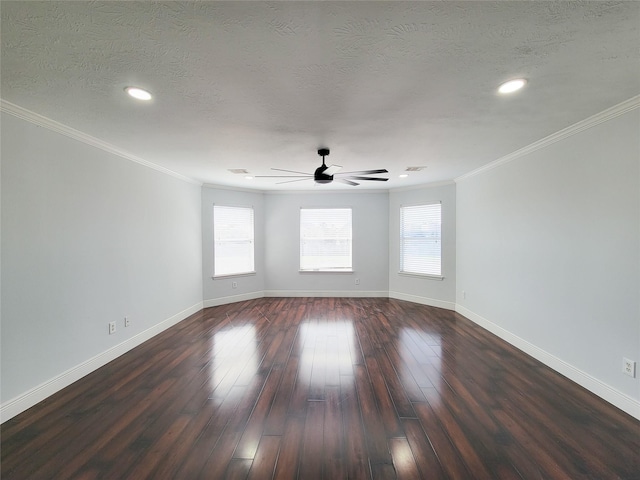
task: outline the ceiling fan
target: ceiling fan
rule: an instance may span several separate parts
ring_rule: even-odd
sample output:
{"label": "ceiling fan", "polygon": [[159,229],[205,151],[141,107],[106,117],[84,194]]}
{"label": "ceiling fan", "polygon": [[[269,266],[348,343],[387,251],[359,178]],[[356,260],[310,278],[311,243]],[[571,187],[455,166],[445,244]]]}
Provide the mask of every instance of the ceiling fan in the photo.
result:
{"label": "ceiling fan", "polygon": [[382,169],[347,172],[339,172],[343,166],[336,165],[326,166],[325,161],[325,156],[328,156],[330,152],[328,148],[320,148],[317,152],[322,158],[322,165],[316,169],[313,174],[309,173],[273,168],[272,170],[296,174],[300,175],[273,175],[255,176],[263,178],[289,178],[294,179],[277,182],[277,184],[281,184],[313,179],[316,184],[328,184],[335,180],[353,186],[360,185],[353,180],[368,181],[387,181],[389,178],[383,178],[364,176],[362,175],[371,175],[375,174],[388,173],[387,169]]}

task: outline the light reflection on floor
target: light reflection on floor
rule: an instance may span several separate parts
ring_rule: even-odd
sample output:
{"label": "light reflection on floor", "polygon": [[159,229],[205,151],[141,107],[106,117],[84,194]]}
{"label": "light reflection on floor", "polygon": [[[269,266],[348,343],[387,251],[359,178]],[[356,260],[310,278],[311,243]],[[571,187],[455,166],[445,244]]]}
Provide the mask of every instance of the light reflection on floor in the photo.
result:
{"label": "light reflection on floor", "polygon": [[258,370],[259,358],[255,326],[251,324],[247,324],[239,326],[230,327],[214,334],[212,341],[212,360],[210,364],[211,381],[212,389],[211,398],[221,401],[228,395],[234,392],[240,395],[244,392],[232,386],[246,385]]}
{"label": "light reflection on floor", "polygon": [[[309,387],[308,397],[311,401],[325,399],[325,386],[339,386],[349,379],[354,377],[354,351],[360,356],[360,345],[354,324],[351,320],[327,320],[309,319],[299,325],[296,339],[291,354],[299,356],[299,362],[296,381],[299,387]],[[260,340],[257,336],[256,328],[251,322],[237,326],[228,327],[212,336],[212,358],[209,364],[210,374],[210,399],[222,404],[226,398],[230,405],[235,402],[228,396],[241,395],[245,392],[241,387],[248,384],[258,371],[263,354],[260,348]],[[402,381],[415,384],[427,394],[426,389],[431,393],[431,398],[437,398],[436,392],[442,392],[442,352],[440,335],[434,332],[428,334],[415,328],[401,327],[398,331],[396,348],[402,362],[395,367]]]}
{"label": "light reflection on floor", "polygon": [[326,385],[340,385],[340,375],[354,375],[351,351],[359,347],[356,341],[354,327],[351,321],[316,321],[310,320],[300,324],[297,347],[300,356],[299,375],[300,380],[308,379],[309,387],[321,389]]}

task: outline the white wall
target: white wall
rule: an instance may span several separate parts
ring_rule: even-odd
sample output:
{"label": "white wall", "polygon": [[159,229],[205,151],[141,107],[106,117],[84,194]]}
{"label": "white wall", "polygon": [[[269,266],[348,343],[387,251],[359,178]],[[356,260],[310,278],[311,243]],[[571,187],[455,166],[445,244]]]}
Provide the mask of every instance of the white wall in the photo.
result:
{"label": "white wall", "polygon": [[[419,188],[391,191],[389,201],[389,296],[418,303],[451,309],[455,309],[456,281],[456,185],[452,183],[445,185],[427,185]],[[400,266],[400,207],[404,205],[410,205],[431,203],[442,202],[442,272],[443,280],[439,280],[399,274]]]}
{"label": "white wall", "polygon": [[[16,413],[31,401],[37,401],[121,353],[165,326],[180,320],[202,306],[202,264],[200,187],[159,172],[52,131],[3,113],[1,147],[2,214],[1,397],[4,417]],[[117,321],[117,333],[108,335],[109,321]],[[131,318],[132,326],[124,328],[124,316]]]}
{"label": "white wall", "polygon": [[[270,193],[265,195],[265,238],[266,244],[265,267],[266,274],[265,287],[267,295],[297,296],[301,295],[330,296],[348,295],[355,296],[388,296],[388,196],[386,192],[379,193],[349,192],[333,192],[329,193]],[[300,209],[311,207],[352,207],[353,246],[353,273],[299,273],[299,213]],[[355,284],[355,278],[360,279],[360,285]]]}
{"label": "white wall", "polygon": [[[206,306],[268,295],[324,295],[389,296],[456,309],[613,403],[640,417],[640,382],[621,374],[622,356],[640,361],[640,152],[637,136],[640,123],[637,109],[500,166],[447,185],[392,192],[268,193],[198,187],[8,115],[2,114],[2,219],[1,396],[3,417],[41,399],[195,311]],[[299,274],[299,209],[303,207],[353,207],[354,274]],[[399,276],[399,205],[440,200],[443,206],[443,282]],[[212,204],[253,205],[256,215],[256,275],[212,280]],[[107,335],[107,322],[118,321],[117,334]],[[134,323],[125,330],[122,322],[125,315]]]}
{"label": "white wall", "polygon": [[515,160],[461,180],[457,186],[457,301],[460,312],[484,325],[620,407],[640,415],[640,380],[622,374],[623,356],[640,362],[640,142],[640,112],[635,109],[563,139]]}
{"label": "white wall", "polygon": [[[204,306],[206,307],[250,299],[264,297],[265,281],[264,254],[265,246],[264,224],[265,220],[264,195],[260,192],[234,190],[204,186],[202,190],[202,225],[203,265],[202,269]],[[214,262],[213,241],[213,204],[230,206],[253,207],[254,211],[255,268],[256,274],[213,279]],[[231,287],[233,283],[237,285],[236,289]]]}

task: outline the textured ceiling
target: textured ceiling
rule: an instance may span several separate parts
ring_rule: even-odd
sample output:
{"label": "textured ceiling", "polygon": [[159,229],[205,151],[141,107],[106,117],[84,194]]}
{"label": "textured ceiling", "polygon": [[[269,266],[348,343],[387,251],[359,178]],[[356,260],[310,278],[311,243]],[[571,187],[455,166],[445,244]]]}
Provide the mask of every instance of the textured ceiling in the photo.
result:
{"label": "textured ceiling", "polygon": [[[267,190],[278,188],[314,188],[312,180],[276,186],[277,179],[248,179],[227,169],[245,169],[254,175],[272,175],[271,167],[311,172],[321,163],[315,149],[327,145],[332,151],[326,162],[340,164],[346,171],[387,167],[390,181],[383,185],[392,188],[453,179],[640,93],[640,2],[601,1],[335,2],[21,2],[2,1],[1,98],[102,140],[130,154],[202,182]],[[524,90],[509,97],[495,94],[499,83],[515,77],[525,77],[530,81]],[[128,84],[144,87],[155,95],[147,105],[128,98],[122,91]],[[316,188],[360,189],[381,187],[381,182],[364,182],[359,188],[333,184]],[[403,180],[397,176],[409,166],[427,166]]]}

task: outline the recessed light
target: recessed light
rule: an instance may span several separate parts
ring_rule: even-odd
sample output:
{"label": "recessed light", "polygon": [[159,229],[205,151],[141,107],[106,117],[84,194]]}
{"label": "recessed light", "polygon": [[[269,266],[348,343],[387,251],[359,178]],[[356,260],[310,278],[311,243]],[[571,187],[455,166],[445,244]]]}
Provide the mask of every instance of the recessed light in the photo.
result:
{"label": "recessed light", "polygon": [[502,94],[506,94],[515,92],[515,91],[519,90],[527,84],[527,80],[523,79],[515,79],[504,83],[499,87],[498,92]]}
{"label": "recessed light", "polygon": [[404,178],[408,177],[408,174],[401,174],[400,173],[399,178]]}
{"label": "recessed light", "polygon": [[251,180],[255,177],[251,176],[245,176],[244,178],[247,180]]}
{"label": "recessed light", "polygon": [[152,96],[149,92],[143,89],[136,87],[127,87],[124,89],[126,93],[132,97],[137,99],[146,101],[151,100]]}

